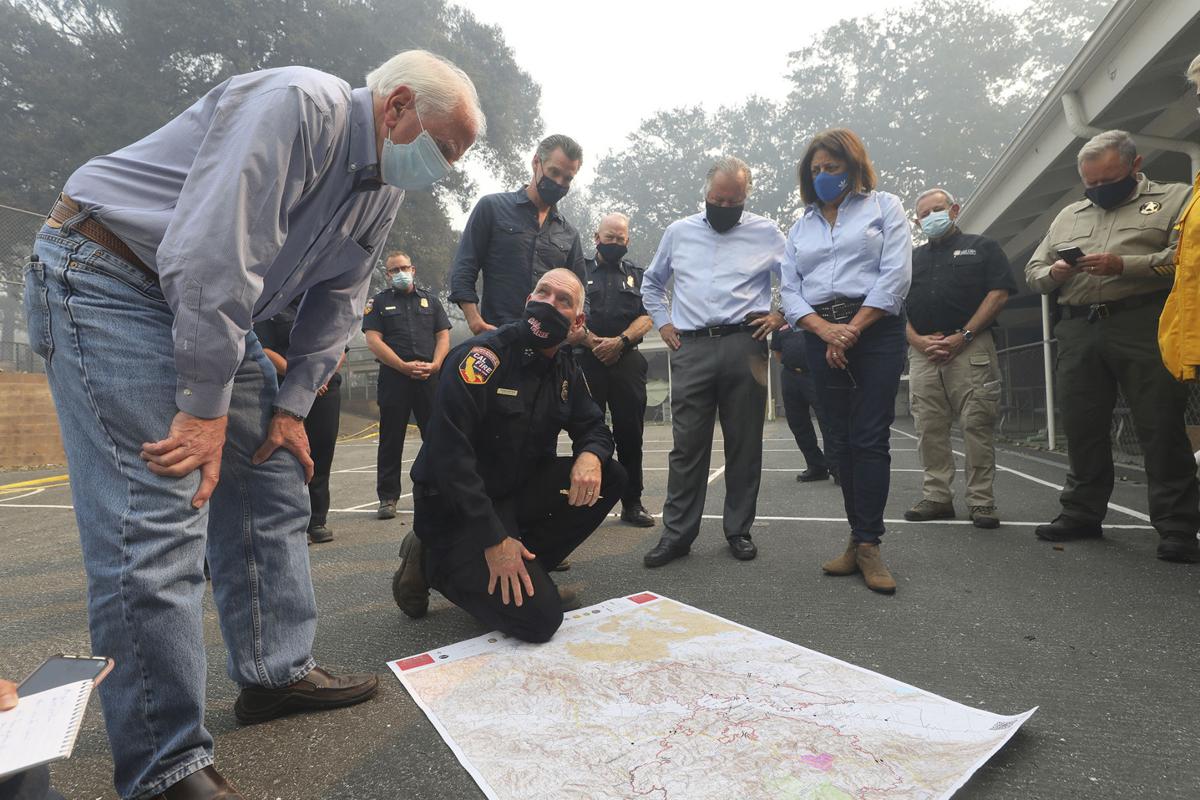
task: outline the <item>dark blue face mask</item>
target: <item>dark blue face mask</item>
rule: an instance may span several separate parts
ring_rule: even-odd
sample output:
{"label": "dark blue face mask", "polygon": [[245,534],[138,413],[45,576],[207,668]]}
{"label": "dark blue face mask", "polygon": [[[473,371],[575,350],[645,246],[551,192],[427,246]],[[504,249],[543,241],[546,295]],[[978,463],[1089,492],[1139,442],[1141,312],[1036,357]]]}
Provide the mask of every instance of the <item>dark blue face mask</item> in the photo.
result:
{"label": "dark blue face mask", "polygon": [[568,192],[570,188],[561,185],[551,179],[547,176],[543,176],[538,182],[535,187],[539,196],[544,203],[549,206],[555,206]]}
{"label": "dark blue face mask", "polygon": [[849,182],[849,173],[844,171],[840,173],[834,173],[820,172],[813,180],[814,189],[819,199],[824,203],[832,203],[845,192]]}

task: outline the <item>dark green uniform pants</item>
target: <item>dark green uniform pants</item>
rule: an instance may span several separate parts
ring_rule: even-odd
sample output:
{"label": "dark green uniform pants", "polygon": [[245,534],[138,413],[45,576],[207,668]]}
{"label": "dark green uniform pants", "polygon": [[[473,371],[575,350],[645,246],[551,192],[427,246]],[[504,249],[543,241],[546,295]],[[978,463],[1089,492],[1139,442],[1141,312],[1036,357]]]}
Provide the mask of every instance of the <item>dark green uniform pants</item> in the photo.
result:
{"label": "dark green uniform pants", "polygon": [[1183,421],[1188,392],[1163,367],[1157,344],[1157,327],[1162,304],[1152,304],[1119,312],[1090,324],[1085,318],[1064,319],[1054,328],[1058,341],[1057,384],[1067,441],[1070,469],[1060,501],[1065,516],[1088,524],[1103,521],[1114,482],[1111,435],[1110,430],[1119,385],[1127,400],[1144,457],[1151,522],[1160,535],[1194,534],[1200,527],[1200,491],[1197,486],[1196,467]]}

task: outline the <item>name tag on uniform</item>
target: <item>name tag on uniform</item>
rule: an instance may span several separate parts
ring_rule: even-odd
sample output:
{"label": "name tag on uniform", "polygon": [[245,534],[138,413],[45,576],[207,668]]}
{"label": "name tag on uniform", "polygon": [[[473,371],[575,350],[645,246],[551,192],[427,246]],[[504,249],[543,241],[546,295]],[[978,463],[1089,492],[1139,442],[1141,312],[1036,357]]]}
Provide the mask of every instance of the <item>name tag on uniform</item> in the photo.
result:
{"label": "name tag on uniform", "polygon": [[978,252],[974,249],[966,249],[962,250],[955,250],[953,253],[953,257],[966,256],[976,256]]}
{"label": "name tag on uniform", "polygon": [[504,387],[500,387],[496,391],[497,395],[501,395],[515,397],[518,395],[518,390]]}
{"label": "name tag on uniform", "polygon": [[420,300],[420,307],[425,308],[429,307],[428,299],[423,297]]}
{"label": "name tag on uniform", "polygon": [[386,306],[385,305],[384,310],[395,310],[396,308],[396,306]]}

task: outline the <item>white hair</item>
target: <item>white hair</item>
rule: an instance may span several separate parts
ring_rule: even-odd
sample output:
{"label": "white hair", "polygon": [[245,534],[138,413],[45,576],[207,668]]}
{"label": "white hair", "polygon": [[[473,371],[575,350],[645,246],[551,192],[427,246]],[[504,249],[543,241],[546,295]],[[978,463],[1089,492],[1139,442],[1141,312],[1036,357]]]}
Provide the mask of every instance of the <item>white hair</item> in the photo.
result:
{"label": "white hair", "polygon": [[1085,162],[1101,157],[1104,153],[1110,150],[1116,150],[1124,163],[1131,166],[1138,155],[1136,145],[1132,137],[1128,132],[1120,130],[1109,130],[1095,136],[1080,149],[1077,156],[1077,166],[1080,170]]}
{"label": "white hair", "polygon": [[1190,64],[1186,72],[1187,79],[1194,85],[1200,86],[1200,55],[1198,55]]}
{"label": "white hair", "polygon": [[710,167],[706,175],[705,188],[706,192],[710,189],[713,178],[719,173],[730,175],[736,179],[744,175],[748,195],[753,185],[751,168],[744,161],[734,156],[724,155],[717,159]]}
{"label": "white hair", "polygon": [[916,199],[915,205],[919,205],[922,200],[935,194],[940,194],[944,196],[949,206],[955,205],[957,201],[949,191],[940,187],[935,187],[923,191]]}
{"label": "white hair", "polygon": [[469,76],[449,60],[424,50],[409,50],[397,54],[366,75],[366,85],[376,97],[386,98],[400,85],[408,86],[414,92],[417,114],[443,115],[455,112],[460,106],[465,107],[469,117],[473,123],[476,135],[481,137],[486,131],[486,120],[474,85]]}

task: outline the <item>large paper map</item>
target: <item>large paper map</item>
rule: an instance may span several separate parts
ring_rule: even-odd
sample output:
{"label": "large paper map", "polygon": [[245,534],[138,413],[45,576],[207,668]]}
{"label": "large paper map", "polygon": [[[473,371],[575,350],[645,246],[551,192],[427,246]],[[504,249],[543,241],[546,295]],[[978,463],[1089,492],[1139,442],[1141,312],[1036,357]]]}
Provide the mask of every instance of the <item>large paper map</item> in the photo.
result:
{"label": "large paper map", "polygon": [[977,710],[654,594],[644,593],[573,611],[550,643],[535,646],[492,634],[388,664],[489,798],[508,800],[555,798],[689,800],[744,798],[809,798],[820,800],[950,797],[1034,712],[1005,717]]}

